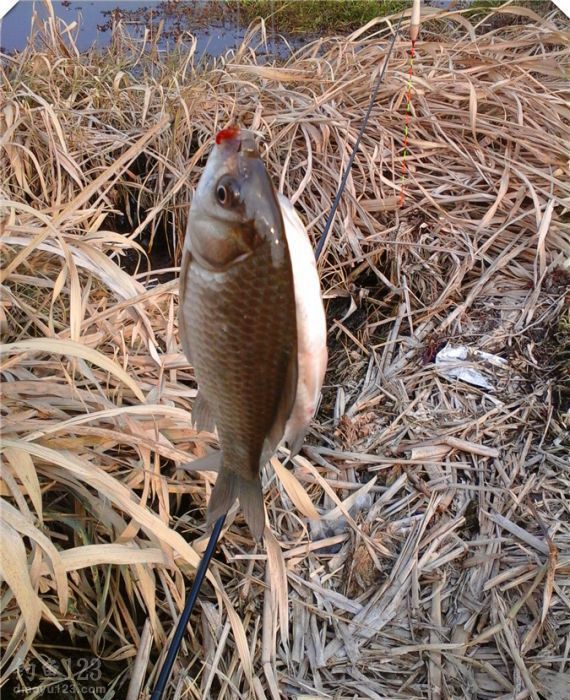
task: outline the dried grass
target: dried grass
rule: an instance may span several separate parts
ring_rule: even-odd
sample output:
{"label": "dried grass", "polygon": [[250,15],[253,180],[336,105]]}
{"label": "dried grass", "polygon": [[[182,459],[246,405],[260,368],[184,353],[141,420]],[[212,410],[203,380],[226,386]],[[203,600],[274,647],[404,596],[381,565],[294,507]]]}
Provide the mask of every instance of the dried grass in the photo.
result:
{"label": "dried grass", "polygon": [[[568,435],[563,413],[568,390],[568,274],[562,267],[570,252],[568,205],[568,27],[558,15],[542,19],[526,8],[501,9],[495,29],[473,27],[461,12],[435,12],[424,21],[416,57],[408,180],[400,181],[408,40],[399,39],[320,266],[330,325],[330,363],[324,400],[304,453],[286,474],[283,453],[265,473],[267,510],[274,535],[255,551],[241,516],[231,515],[175,670],[171,698],[567,698],[570,562]],[[215,442],[214,435],[194,433],[189,419],[196,386],[180,350],[176,327],[177,284],[155,273],[128,274],[148,245],[179,250],[190,196],[215,131],[236,116],[266,140],[268,164],[281,189],[294,200],[316,241],[350,152],[389,38],[391,22],[382,20],[346,38],[318,40],[278,66],[257,62],[254,46],[263,32],[262,24],[236,52],[200,71],[184,44],[157,63],[157,45],[140,48],[117,31],[108,54],[78,54],[71,37],[51,18],[34,47],[4,61],[1,146],[2,354],[2,638],[5,677],[19,689],[27,684],[24,661],[46,666],[38,694],[65,674],[46,659],[82,654],[102,657],[107,692],[130,685],[127,698],[137,698],[152,681],[204,544],[204,512],[215,476],[180,468]],[[502,355],[509,362],[491,393],[440,376],[432,360],[446,340]],[[396,206],[403,183],[406,205]],[[323,518],[308,521],[314,506]]]}

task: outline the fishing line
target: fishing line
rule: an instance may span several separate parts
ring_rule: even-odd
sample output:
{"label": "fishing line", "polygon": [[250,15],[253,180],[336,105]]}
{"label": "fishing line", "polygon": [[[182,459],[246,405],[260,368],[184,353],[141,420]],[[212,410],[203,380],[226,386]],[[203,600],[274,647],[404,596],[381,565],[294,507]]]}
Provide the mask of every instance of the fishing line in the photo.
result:
{"label": "fishing line", "polygon": [[[179,620],[157,680],[155,688],[151,696],[151,700],[161,700],[165,688],[184,635],[185,629],[197,599],[204,578],[215,550],[227,515],[224,514],[216,521],[206,549],[198,567],[194,581]],[[346,185],[359,145],[370,116],[379,88],[383,81],[404,14],[402,11],[390,43],[387,55],[374,87],[369,104],[337,193],[334,200],[324,229],[315,251],[315,256],[318,260],[324,246],[342,195]]]}
{"label": "fishing line", "polygon": [[315,250],[315,257],[318,260],[324,247],[339,204],[352,168],[353,163],[366,127],[380,87],[383,82],[386,71],[395,43],[403,17],[405,11],[402,11],[390,43],[387,55],[384,62],[373,89],[369,104],[346,167],[322,234]]}
{"label": "fishing line", "polygon": [[168,651],[160,672],[154,691],[151,696],[151,700],[161,700],[165,688],[185,632],[186,627],[195,604],[204,578],[213,555],[226,518],[225,513],[216,521],[206,549],[198,567],[193,584],[180,617]]}

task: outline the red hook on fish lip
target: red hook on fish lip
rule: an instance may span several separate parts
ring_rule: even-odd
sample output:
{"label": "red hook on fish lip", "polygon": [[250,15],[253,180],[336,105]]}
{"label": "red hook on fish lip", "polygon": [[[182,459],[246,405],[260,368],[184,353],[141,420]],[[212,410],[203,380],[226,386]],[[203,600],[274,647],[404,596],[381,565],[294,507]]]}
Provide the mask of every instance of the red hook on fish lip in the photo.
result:
{"label": "red hook on fish lip", "polygon": [[221,131],[216,135],[215,140],[216,144],[219,145],[224,141],[228,140],[232,140],[239,136],[240,132],[239,127],[227,127]]}
{"label": "red hook on fish lip", "polygon": [[238,153],[242,153],[251,157],[258,157],[258,152],[254,135],[251,131],[237,127],[226,127],[216,135],[215,140],[216,144],[223,147],[226,144],[231,149]]}

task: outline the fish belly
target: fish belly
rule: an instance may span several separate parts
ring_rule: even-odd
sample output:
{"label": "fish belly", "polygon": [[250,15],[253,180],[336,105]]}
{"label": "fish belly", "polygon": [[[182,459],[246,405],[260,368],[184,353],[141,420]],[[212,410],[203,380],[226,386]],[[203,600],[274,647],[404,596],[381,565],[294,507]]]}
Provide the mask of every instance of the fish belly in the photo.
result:
{"label": "fish belly", "polygon": [[299,451],[303,440],[318,406],[328,358],[326,342],[326,319],[321,294],[319,277],[312,246],[304,225],[288,199],[280,193],[278,197],[283,218],[293,271],[296,307],[298,362],[298,383],[295,402],[285,428],[285,439],[294,454]]}

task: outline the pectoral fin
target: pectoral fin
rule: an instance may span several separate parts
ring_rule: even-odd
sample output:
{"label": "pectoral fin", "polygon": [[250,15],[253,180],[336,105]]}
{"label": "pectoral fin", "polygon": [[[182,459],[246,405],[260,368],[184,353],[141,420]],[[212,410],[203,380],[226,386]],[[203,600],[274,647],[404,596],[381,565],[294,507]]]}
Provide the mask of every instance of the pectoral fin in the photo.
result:
{"label": "pectoral fin", "polygon": [[306,435],[308,431],[308,427],[303,425],[303,428],[299,430],[293,435],[287,439],[288,447],[290,451],[290,456],[292,457],[296,456],[299,452],[303,444]]}
{"label": "pectoral fin", "polygon": [[265,441],[262,461],[260,468],[267,462],[276,450],[284,435],[286,425],[294,405],[297,392],[298,374],[297,349],[295,349],[289,365],[279,405],[277,409],[273,424]]}
{"label": "pectoral fin", "polygon": [[180,468],[189,471],[210,471],[219,472],[222,464],[222,451],[216,451],[202,457],[180,465]]}
{"label": "pectoral fin", "polygon": [[187,278],[190,265],[192,261],[192,255],[187,247],[187,243],[185,243],[183,251],[181,267],[180,280],[179,307],[178,313],[179,331],[179,336],[183,351],[190,364],[192,364],[190,344],[190,335],[187,327],[185,310],[188,304],[187,283]]}

